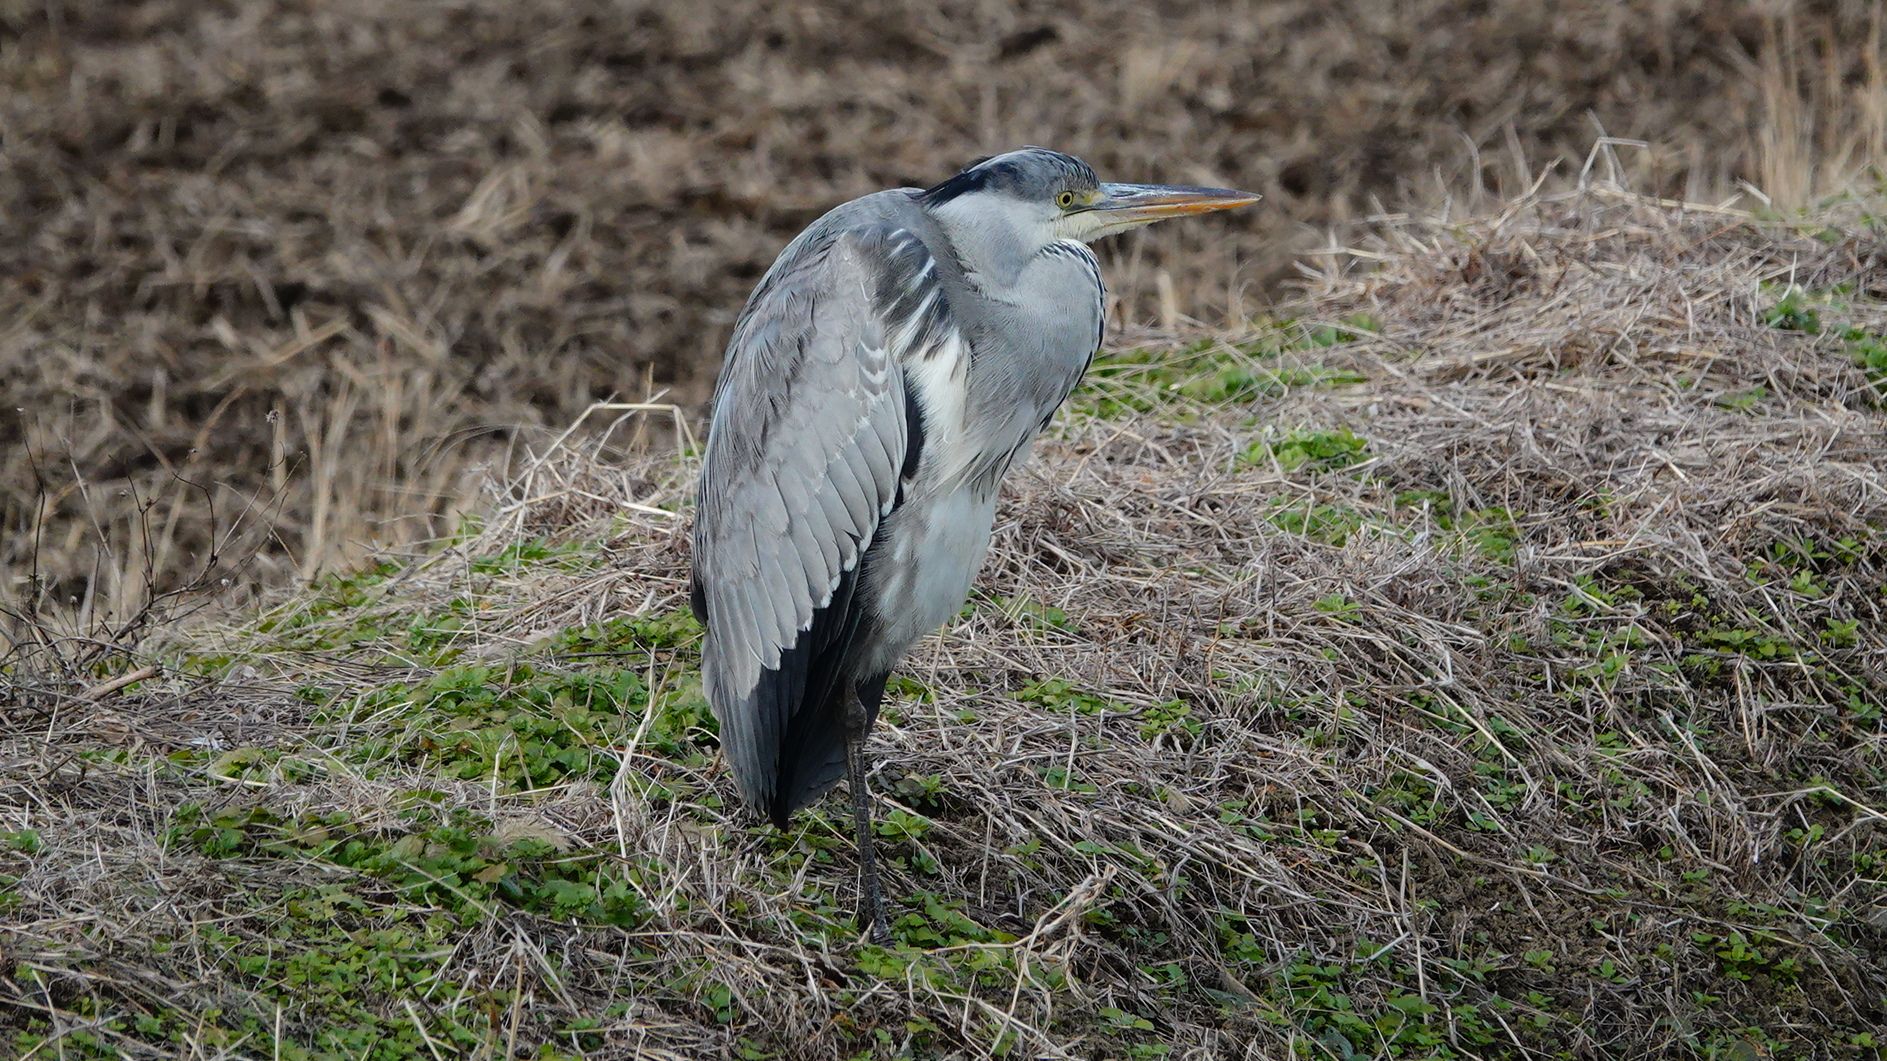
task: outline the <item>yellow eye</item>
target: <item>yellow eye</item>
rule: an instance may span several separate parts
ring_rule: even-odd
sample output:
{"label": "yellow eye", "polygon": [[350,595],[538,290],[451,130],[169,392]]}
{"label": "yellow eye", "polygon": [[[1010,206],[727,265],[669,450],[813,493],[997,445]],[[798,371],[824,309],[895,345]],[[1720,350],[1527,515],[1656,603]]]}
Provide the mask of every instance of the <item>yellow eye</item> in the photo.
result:
{"label": "yellow eye", "polygon": [[1073,191],[1064,190],[1057,195],[1055,201],[1058,207],[1065,209],[1073,205],[1075,198]]}

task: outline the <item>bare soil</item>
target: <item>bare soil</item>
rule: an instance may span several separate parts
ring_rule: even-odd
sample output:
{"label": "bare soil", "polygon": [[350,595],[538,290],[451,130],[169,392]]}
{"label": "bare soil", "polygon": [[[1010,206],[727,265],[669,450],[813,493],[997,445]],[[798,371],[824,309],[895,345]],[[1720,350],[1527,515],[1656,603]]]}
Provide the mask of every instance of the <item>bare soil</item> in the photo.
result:
{"label": "bare soil", "polygon": [[0,600],[122,618],[155,589],[206,566],[245,585],[311,575],[370,547],[444,534],[486,464],[508,465],[538,428],[561,429],[594,399],[666,392],[692,415],[744,294],[787,238],[832,203],[884,186],[933,182],[972,156],[1030,141],[1070,149],[1120,178],[1223,182],[1265,192],[1269,205],[1246,218],[1161,231],[1109,251],[1122,322],[1241,321],[1270,302],[1298,249],[1379,202],[1516,193],[1556,158],[1576,172],[1600,130],[1653,145],[1619,154],[1644,190],[1716,195],[1747,179],[1798,206],[1879,151],[1884,115],[1877,5],[1866,0],[1612,2],[1297,0],[1251,3],[621,3],[581,0],[392,4],[354,0],[82,2],[0,2]]}

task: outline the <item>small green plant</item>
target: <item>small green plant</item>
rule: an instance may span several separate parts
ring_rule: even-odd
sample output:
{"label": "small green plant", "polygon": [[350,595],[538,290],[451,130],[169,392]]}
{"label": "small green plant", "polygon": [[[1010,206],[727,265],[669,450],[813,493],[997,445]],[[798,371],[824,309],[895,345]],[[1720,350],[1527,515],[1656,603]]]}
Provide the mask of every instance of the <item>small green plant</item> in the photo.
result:
{"label": "small green plant", "polygon": [[479,574],[498,574],[511,573],[531,566],[552,563],[569,570],[580,570],[594,562],[592,550],[588,550],[582,541],[554,542],[543,537],[513,542],[494,554],[471,561],[471,570]]}
{"label": "small green plant", "polygon": [[1724,395],[1716,399],[1716,404],[1725,409],[1738,412],[1751,412],[1770,397],[1768,389],[1760,385],[1749,389]]}
{"label": "small green plant", "polygon": [[1291,472],[1307,467],[1319,470],[1335,470],[1349,467],[1365,459],[1367,440],[1343,427],[1328,431],[1296,430],[1277,440],[1255,443],[1246,450],[1245,459],[1248,464],[1266,464],[1274,462],[1284,471]]}
{"label": "small green plant", "polygon": [[1306,326],[1295,322],[1280,322],[1262,327],[1258,338],[1233,344],[1212,339],[1175,349],[1143,349],[1107,354],[1095,360],[1075,405],[1078,409],[1103,418],[1154,411],[1161,408],[1252,403],[1297,389],[1346,386],[1364,382],[1365,377],[1346,367],[1287,361],[1282,355],[1295,352],[1312,352],[1353,340],[1374,329],[1375,321],[1360,315],[1339,325]]}
{"label": "small green plant", "polygon": [[1168,700],[1146,709],[1141,713],[1139,732],[1143,740],[1153,740],[1163,735],[1191,737],[1197,737],[1203,728],[1200,722],[1192,716],[1192,708],[1183,700]]}
{"label": "small green plant", "polygon": [[1334,546],[1341,546],[1363,527],[1363,516],[1355,510],[1340,506],[1294,501],[1288,498],[1280,498],[1274,504],[1273,511],[1266,517],[1269,523],[1289,533]]}
{"label": "small green plant", "polygon": [[1052,712],[1089,716],[1125,710],[1123,706],[1115,704],[1107,698],[1084,690],[1062,678],[1048,678],[1027,683],[1014,694],[1020,702],[1035,704]]}
{"label": "small green plant", "polygon": [[404,899],[451,910],[464,919],[485,920],[504,904],[560,919],[629,927],[640,924],[648,912],[642,896],[649,868],[627,865],[605,853],[561,850],[557,839],[515,830],[503,836],[489,823],[465,813],[414,813],[412,831],[389,834],[364,828],[337,813],[302,819],[284,818],[261,807],[210,812],[192,803],[180,808],[165,835],[168,847],[193,849],[209,857],[317,860],[384,880]]}
{"label": "small green plant", "polygon": [[1043,771],[1043,778],[1046,785],[1052,789],[1088,794],[1096,794],[1100,791],[1097,786],[1078,777],[1074,772],[1063,766],[1050,766]]}
{"label": "small green plant", "polygon": [[1798,979],[1803,967],[1795,958],[1778,953],[1779,942],[1773,934],[1758,929],[1749,933],[1733,928],[1726,936],[1703,931],[1692,932],[1692,941],[1698,945],[1714,952],[1724,975],[1734,980],[1749,981],[1761,975],[1783,983],[1791,983]]}
{"label": "small green plant", "polygon": [[1801,289],[1792,287],[1769,309],[1764,314],[1763,321],[1769,327],[1818,335],[1822,329],[1819,312],[1809,304],[1808,296]]}
{"label": "small green plant", "polygon": [[1340,593],[1325,595],[1314,603],[1316,610],[1339,621],[1346,622],[1354,622],[1361,614],[1361,605]]}
{"label": "small green plant", "polygon": [[1008,616],[1019,623],[1038,631],[1053,630],[1071,632],[1076,628],[1064,610],[1026,598],[1005,597],[996,597],[996,602]]}
{"label": "small green plant", "polygon": [[1843,335],[1851,357],[1857,367],[1861,369],[1877,401],[1887,402],[1887,336],[1869,333],[1857,328],[1850,328]]}

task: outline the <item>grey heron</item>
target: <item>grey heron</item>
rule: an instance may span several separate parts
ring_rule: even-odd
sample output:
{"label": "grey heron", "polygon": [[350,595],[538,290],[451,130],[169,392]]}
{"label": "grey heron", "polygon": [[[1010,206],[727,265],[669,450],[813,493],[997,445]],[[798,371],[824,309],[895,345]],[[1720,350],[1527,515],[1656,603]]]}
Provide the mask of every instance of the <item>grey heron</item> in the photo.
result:
{"label": "grey heron", "polygon": [[759,282],[735,325],[715,390],[694,526],[691,604],[706,628],[702,679],[739,794],[784,830],[792,813],[848,777],[859,861],[859,927],[881,943],[889,937],[876,866],[864,740],[877,717],[889,674],[916,642],[959,612],[989,543],[999,484],[1080,380],[1103,339],[1104,285],[1090,241],[1150,222],[1254,203],[1257,195],[1220,188],[1101,183],[1086,162],[1052,150],[1031,147],[983,159],[929,189],[903,188],[867,195],[834,208],[793,239]]}

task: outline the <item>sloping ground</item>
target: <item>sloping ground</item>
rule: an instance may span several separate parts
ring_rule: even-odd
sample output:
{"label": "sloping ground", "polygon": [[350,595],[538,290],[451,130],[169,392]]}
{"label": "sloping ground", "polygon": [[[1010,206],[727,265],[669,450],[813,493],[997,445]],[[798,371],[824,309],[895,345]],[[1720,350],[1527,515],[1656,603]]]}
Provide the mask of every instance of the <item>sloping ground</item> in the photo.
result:
{"label": "sloping ground", "polygon": [[127,612],[148,565],[167,577],[190,571],[234,523],[279,541],[233,578],[279,585],[385,542],[406,543],[448,531],[472,467],[608,395],[645,396],[649,376],[690,403],[703,395],[735,312],[780,246],[830,205],[874,189],[938,180],[972,157],[1030,141],[1080,152],[1116,179],[1235,184],[1268,196],[1238,220],[1169,227],[1119,247],[1111,281],[1135,321],[1162,309],[1222,322],[1229,302],[1258,306],[1303,236],[1419,185],[1522,187],[1526,166],[1584,159],[1597,129],[1656,143],[1625,160],[1665,192],[1751,180],[1792,207],[1829,182],[1809,162],[1882,156],[1887,114],[1878,0],[1399,0],[1162,0],[1152,3],[986,0],[712,3],[677,0],[476,0],[418,4],[359,0],[0,1],[0,547],[0,604],[34,597]]}
{"label": "sloping ground", "polygon": [[[0,973],[0,1048],[37,1056],[1269,1057],[1879,1057],[1887,1008],[1887,410],[1887,291],[1879,224],[1860,214],[1809,231],[1594,191],[1464,225],[1399,227],[1365,250],[1374,268],[1322,278],[1289,322],[1187,344],[1146,335],[1103,362],[1010,492],[985,580],[960,624],[921,650],[875,738],[898,942],[863,946],[850,921],[855,863],[836,798],[777,834],[736,811],[692,666],[698,632],[685,607],[687,463],[657,457],[625,470],[562,453],[494,496],[488,517],[438,552],[381,562],[228,627],[167,630],[161,645],[60,683],[53,644],[14,659],[0,703],[0,907],[9,925]],[[166,674],[112,690],[109,675],[155,660]]]}

